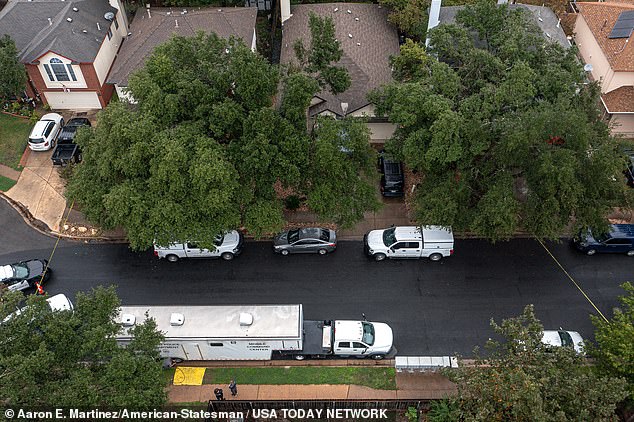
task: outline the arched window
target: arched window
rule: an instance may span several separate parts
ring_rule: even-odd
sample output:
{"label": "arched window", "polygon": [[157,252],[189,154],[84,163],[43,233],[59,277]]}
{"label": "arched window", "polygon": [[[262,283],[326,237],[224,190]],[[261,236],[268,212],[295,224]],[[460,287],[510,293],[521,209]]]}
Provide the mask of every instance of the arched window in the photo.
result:
{"label": "arched window", "polygon": [[50,81],[77,81],[77,79],[71,64],[64,64],[60,59],[56,58],[51,58],[48,64],[43,64]]}

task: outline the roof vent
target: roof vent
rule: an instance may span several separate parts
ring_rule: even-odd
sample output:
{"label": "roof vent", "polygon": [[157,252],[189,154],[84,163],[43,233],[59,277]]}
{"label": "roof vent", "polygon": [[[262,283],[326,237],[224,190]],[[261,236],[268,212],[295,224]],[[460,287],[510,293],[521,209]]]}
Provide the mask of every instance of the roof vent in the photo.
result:
{"label": "roof vent", "polygon": [[185,318],[183,314],[179,313],[172,313],[170,316],[170,325],[173,326],[182,326],[184,323]]}
{"label": "roof vent", "polygon": [[97,28],[100,32],[101,30],[101,28],[99,22],[97,22],[96,24],[97,26]]}
{"label": "roof vent", "polygon": [[185,8],[182,12],[181,10],[181,15],[183,15],[187,13],[187,11]]}
{"label": "roof vent", "polygon": [[82,29],[82,33],[87,33],[88,31],[84,29],[83,31]]}
{"label": "roof vent", "polygon": [[73,20],[73,19],[69,17],[66,19],[68,22],[72,22]]}
{"label": "roof vent", "polygon": [[348,35],[349,38],[352,38],[353,36],[350,32]]}
{"label": "roof vent", "polygon": [[136,317],[132,314],[122,314],[121,317],[121,324],[125,327],[129,327],[134,325],[136,321]]}
{"label": "roof vent", "polygon": [[249,326],[253,324],[253,315],[249,313],[243,312],[242,311],[239,318],[240,326]]}
{"label": "roof vent", "polygon": [[334,12],[338,12],[339,8],[336,7],[334,10]]}
{"label": "roof vent", "polygon": [[[52,24],[52,19],[50,17],[48,18],[49,26],[53,25]],[[29,0],[31,1],[33,0]]]}
{"label": "roof vent", "polygon": [[112,12],[108,12],[104,14],[104,18],[107,20],[112,22],[114,20],[115,14]]}
{"label": "roof vent", "polygon": [[77,7],[73,7],[72,9],[74,12],[78,12],[79,9]]}
{"label": "roof vent", "polygon": [[357,42],[357,46],[361,46],[361,43],[359,42]]}
{"label": "roof vent", "polygon": [[177,18],[176,20],[175,18],[175,28],[178,28],[179,27],[178,22]]}
{"label": "roof vent", "polygon": [[355,21],[358,21],[361,20],[357,17],[355,17]]}

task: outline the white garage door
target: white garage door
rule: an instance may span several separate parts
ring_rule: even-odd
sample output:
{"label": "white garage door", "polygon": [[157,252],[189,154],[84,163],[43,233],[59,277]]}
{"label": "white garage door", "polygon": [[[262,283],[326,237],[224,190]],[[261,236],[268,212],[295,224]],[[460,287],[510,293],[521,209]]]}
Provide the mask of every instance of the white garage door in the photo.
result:
{"label": "white garage door", "polygon": [[45,94],[48,103],[52,109],[70,109],[74,110],[89,109],[100,109],[102,108],[96,92],[46,92]]}

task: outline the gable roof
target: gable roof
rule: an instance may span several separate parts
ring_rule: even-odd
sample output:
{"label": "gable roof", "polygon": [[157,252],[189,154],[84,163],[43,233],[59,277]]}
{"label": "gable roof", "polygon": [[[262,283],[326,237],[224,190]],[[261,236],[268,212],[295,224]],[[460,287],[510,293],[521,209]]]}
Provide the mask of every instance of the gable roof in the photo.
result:
{"label": "gable roof", "polygon": [[370,104],[366,97],[369,92],[378,87],[392,81],[389,57],[399,53],[398,35],[395,27],[387,22],[388,11],[379,5],[366,3],[323,3],[296,5],[291,10],[292,16],[284,22],[282,38],[281,64],[297,63],[293,45],[297,39],[302,39],[305,46],[309,47],[311,38],[309,24],[309,13],[314,13],[319,16],[331,16],[335,26],[335,35],[343,52],[340,62],[336,65],[345,67],[351,78],[351,85],[348,90],[336,96],[325,89],[317,95],[325,101],[310,107],[309,114],[313,116],[327,110],[341,116],[344,114],[340,103],[348,103],[347,114]]}
{"label": "gable roof", "polygon": [[[538,26],[546,38],[559,44],[567,50],[571,45],[562,29],[558,18],[552,10],[547,7],[522,4],[506,4],[509,10],[521,9],[530,12],[526,15],[533,20]],[[456,16],[458,11],[465,8],[465,6],[447,6],[441,8],[439,18],[440,24],[456,24]]]}
{"label": "gable roof", "polygon": [[601,99],[608,113],[634,113],[634,86],[622,86],[602,95]]}
{"label": "gable roof", "polygon": [[140,10],[130,25],[130,34],[124,42],[114,63],[108,82],[122,86],[127,86],[129,76],[136,70],[141,68],[156,46],[169,40],[173,34],[184,36],[194,36],[198,30],[202,30],[207,33],[214,32],[220,37],[228,39],[231,35],[242,39],[249,48],[252,44],[257,13],[257,8],[240,8],[223,9],[213,8],[205,8],[189,9],[184,13],[185,9],[167,8],[152,8],[149,13]]}
{"label": "gable roof", "polygon": [[606,2],[577,2],[576,4],[581,15],[587,24],[613,70],[629,72],[634,71],[634,42],[628,42],[626,38],[609,39],[609,36],[620,14],[625,11],[634,11],[634,0],[624,0],[619,2],[614,1]]}
{"label": "gable roof", "polygon": [[[0,12],[0,36],[7,34],[15,41],[20,61],[24,63],[33,63],[40,57],[50,51],[79,63],[89,63],[94,60],[112,23],[103,17],[108,12],[116,13],[117,9],[110,6],[107,0],[10,0]],[[71,18],[73,22],[68,22],[66,18]]]}

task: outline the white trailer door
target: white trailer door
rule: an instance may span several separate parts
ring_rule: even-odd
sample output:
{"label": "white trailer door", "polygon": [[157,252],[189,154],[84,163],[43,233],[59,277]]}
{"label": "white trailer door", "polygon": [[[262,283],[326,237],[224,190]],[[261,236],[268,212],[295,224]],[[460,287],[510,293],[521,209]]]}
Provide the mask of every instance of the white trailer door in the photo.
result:
{"label": "white trailer door", "polygon": [[200,343],[190,342],[184,342],[182,345],[183,351],[185,355],[187,360],[204,360],[200,347]]}

